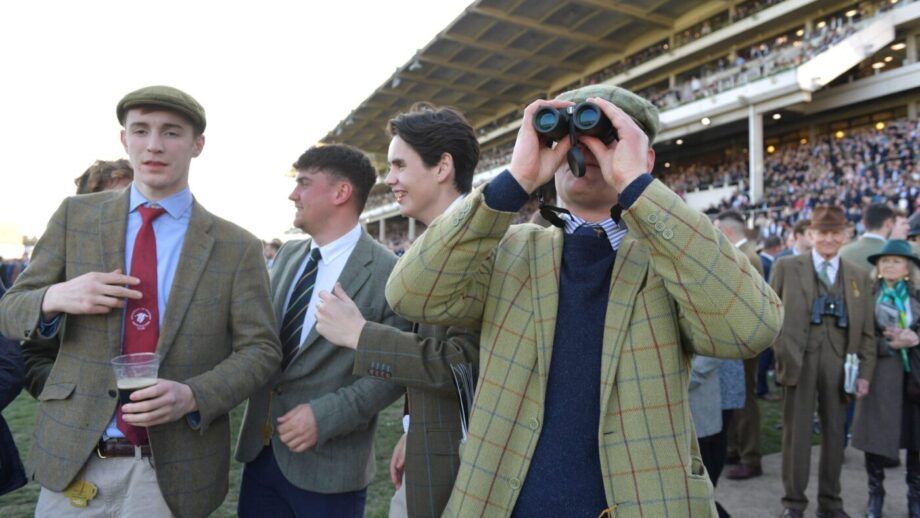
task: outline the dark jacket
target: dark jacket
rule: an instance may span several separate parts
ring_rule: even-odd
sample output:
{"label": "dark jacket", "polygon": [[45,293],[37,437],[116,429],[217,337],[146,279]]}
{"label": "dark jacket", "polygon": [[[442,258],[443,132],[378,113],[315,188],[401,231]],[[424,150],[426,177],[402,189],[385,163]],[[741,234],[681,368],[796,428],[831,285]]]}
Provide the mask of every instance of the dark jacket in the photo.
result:
{"label": "dark jacket", "polygon": [[[14,400],[21,391],[24,377],[24,367],[19,344],[0,335],[0,411]],[[7,424],[0,415],[0,495],[8,493],[25,485],[27,481],[19,453]],[[0,298],[6,292],[0,281]]]}

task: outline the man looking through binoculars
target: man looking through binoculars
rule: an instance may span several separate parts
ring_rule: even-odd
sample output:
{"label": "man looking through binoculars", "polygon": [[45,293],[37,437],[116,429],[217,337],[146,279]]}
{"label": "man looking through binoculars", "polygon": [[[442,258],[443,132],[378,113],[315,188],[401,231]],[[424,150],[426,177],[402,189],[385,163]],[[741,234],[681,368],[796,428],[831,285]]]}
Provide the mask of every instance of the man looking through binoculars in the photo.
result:
{"label": "man looking through binoculars", "polygon": [[[773,342],[783,317],[779,300],[748,262],[707,220],[651,175],[655,154],[650,145],[659,127],[657,109],[646,100],[620,88],[602,85],[567,92],[554,101],[536,101],[526,108],[508,169],[437,220],[401,259],[387,284],[387,298],[395,310],[413,320],[481,329],[480,373],[468,440],[445,516],[595,516],[616,512],[618,516],[713,516],[712,489],[701,462],[687,402],[691,353],[734,358],[752,357]],[[585,175],[571,174],[565,158],[574,145],[570,138],[548,148],[533,125],[534,113],[546,106],[561,109],[586,100],[597,105],[620,137],[608,143],[582,133],[574,139],[584,157]],[[509,224],[532,193],[554,177],[558,194],[570,212],[556,217],[559,228]]]}

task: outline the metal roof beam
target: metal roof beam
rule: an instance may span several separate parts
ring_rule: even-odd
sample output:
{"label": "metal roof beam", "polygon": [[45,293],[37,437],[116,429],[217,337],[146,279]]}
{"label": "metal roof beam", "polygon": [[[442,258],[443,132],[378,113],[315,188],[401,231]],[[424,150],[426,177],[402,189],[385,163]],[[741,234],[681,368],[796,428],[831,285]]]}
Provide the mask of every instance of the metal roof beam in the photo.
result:
{"label": "metal roof beam", "polygon": [[[420,56],[420,61],[447,68],[453,69],[472,74],[483,76],[489,78],[507,78],[507,73],[503,70],[488,69],[480,67],[471,66],[427,56]],[[535,88],[546,88],[547,85],[542,82],[534,81],[519,77],[514,80],[514,83],[529,86]]]}
{"label": "metal roof beam", "polygon": [[516,106],[522,103],[521,99],[514,97],[506,96],[489,92],[485,92],[481,89],[460,85],[446,81],[442,81],[425,77],[425,76],[413,73],[403,72],[400,74],[403,79],[447,89],[481,96],[486,96],[490,99],[504,101]]}
{"label": "metal roof beam", "polygon": [[612,51],[619,52],[623,50],[623,46],[597,37],[588,36],[577,32],[548,26],[541,22],[536,20],[507,13],[502,10],[486,7],[476,6],[469,9],[471,12],[526,28],[527,29],[552,35],[553,36]]}
{"label": "metal roof beam", "polygon": [[441,36],[447,40],[483,50],[489,51],[527,61],[531,61],[535,63],[556,67],[574,73],[583,73],[582,68],[560,59],[548,57],[483,41],[456,34],[446,33]]}
{"label": "metal roof beam", "polygon": [[611,2],[604,0],[571,0],[572,2],[591,7],[604,11],[627,15],[665,28],[671,29],[673,26],[673,20],[665,16],[647,12],[639,8],[633,6]]}

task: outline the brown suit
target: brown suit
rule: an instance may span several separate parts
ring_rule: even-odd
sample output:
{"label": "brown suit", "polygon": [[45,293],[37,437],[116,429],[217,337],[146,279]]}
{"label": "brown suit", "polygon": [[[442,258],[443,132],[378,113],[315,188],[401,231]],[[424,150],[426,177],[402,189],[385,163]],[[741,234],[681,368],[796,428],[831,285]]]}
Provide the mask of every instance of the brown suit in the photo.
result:
{"label": "brown suit", "polygon": [[[199,406],[200,426],[195,427],[189,418],[148,429],[159,487],[173,514],[184,517],[207,516],[222,503],[228,488],[230,426],[227,413],[265,382],[280,363],[280,348],[274,328],[267,275],[261,253],[261,242],[246,231],[207,212],[195,202],[156,348],[161,358],[160,377],[189,384]],[[52,491],[62,491],[80,472],[115,413],[117,397],[115,378],[109,360],[120,353],[123,313],[117,310],[104,315],[66,315],[59,326],[61,342],[53,368],[39,396],[40,403],[27,474]],[[61,204],[34,250],[32,263],[0,304],[0,328],[4,334],[26,340],[37,339],[43,296],[49,286],[91,272],[107,272],[124,267],[125,237],[130,189],[68,198]]]}
{"label": "brown suit", "polygon": [[451,365],[468,364],[469,368],[477,368],[479,352],[479,335],[462,329],[427,325],[418,325],[418,334],[402,332],[389,326],[368,322],[363,328],[356,352],[354,374],[377,376],[407,388],[411,419],[407,442],[405,476],[408,516],[413,517],[440,517],[450,496],[459,467],[459,449],[461,437],[460,404],[451,369]]}
{"label": "brown suit", "polygon": [[[840,471],[843,458],[844,422],[846,399],[843,389],[843,374],[845,353],[857,353],[861,359],[859,378],[869,381],[874,371],[876,353],[875,348],[872,288],[863,269],[841,258],[833,290],[842,291],[849,320],[847,329],[832,328],[835,324],[832,316],[823,317],[821,326],[811,324],[812,306],[820,291],[812,255],[808,253],[799,256],[782,258],[774,264],[771,284],[786,306],[783,329],[775,344],[778,381],[784,386],[783,441],[783,478],[785,489],[784,506],[803,510],[809,503],[804,493],[807,486],[811,444],[812,422],[816,392],[822,431],[822,449],[819,470],[819,508],[826,511],[841,508],[840,491]],[[823,339],[821,333],[842,338],[819,346]]]}
{"label": "brown suit", "polygon": [[[728,450],[730,455],[738,455],[742,464],[754,467],[760,467],[761,461],[761,447],[760,414],[755,392],[755,379],[760,355],[743,360],[745,381],[745,406],[735,411],[728,432]],[[756,251],[756,244],[752,241],[748,240],[738,248],[748,259],[755,270],[763,277],[764,272],[762,263]]]}

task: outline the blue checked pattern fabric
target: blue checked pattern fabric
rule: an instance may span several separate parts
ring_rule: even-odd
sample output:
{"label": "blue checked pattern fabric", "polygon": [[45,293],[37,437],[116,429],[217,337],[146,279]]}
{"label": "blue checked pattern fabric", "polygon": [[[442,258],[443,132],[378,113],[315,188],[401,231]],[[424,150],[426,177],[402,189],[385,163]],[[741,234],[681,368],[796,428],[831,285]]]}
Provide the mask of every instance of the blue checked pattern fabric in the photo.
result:
{"label": "blue checked pattern fabric", "polygon": [[282,369],[286,368],[288,363],[298,348],[307,310],[315,283],[318,266],[321,255],[319,248],[313,248],[311,252],[303,274],[298,280],[292,293],[288,307],[284,315],[280,336],[282,344]]}

